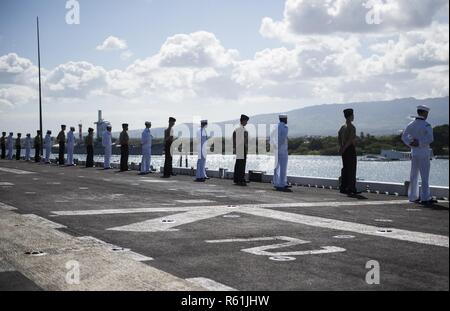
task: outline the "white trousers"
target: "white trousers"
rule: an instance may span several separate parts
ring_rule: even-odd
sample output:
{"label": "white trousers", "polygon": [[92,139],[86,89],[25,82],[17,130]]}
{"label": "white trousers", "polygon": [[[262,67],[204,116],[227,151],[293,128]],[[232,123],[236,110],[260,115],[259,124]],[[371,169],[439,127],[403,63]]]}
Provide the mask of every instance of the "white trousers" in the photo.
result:
{"label": "white trousers", "polygon": [[45,163],[49,163],[49,162],[51,151],[52,148],[50,147],[46,147],[45,150]]}
{"label": "white trousers", "polygon": [[149,150],[148,148],[147,150],[143,148],[142,153],[141,169],[141,173],[146,173],[150,172],[151,158],[151,149]]}
{"label": "white trousers", "polygon": [[197,163],[196,178],[199,179],[203,179],[207,177],[206,172],[206,158],[201,158],[203,159],[198,159]]}
{"label": "white trousers", "polygon": [[112,151],[112,148],[110,147],[105,147],[104,154],[104,168],[111,168],[110,163]]}
{"label": "white trousers", "polygon": [[13,149],[14,148],[10,147],[8,149],[7,159],[10,160],[14,159],[13,158]]}
{"label": "white trousers", "polygon": [[273,182],[274,187],[279,188],[283,188],[287,186],[287,174],[288,156],[286,155],[278,155],[275,160],[276,160],[276,166],[274,171]]}
{"label": "white trousers", "polygon": [[69,144],[68,143],[67,150],[67,163],[65,164],[69,165],[73,165],[74,163],[73,158],[74,146]]}
{"label": "white trousers", "polygon": [[[432,199],[430,192],[429,184],[430,162],[430,156],[429,152],[423,152],[423,153],[412,155],[411,167],[410,184],[408,192],[408,197],[411,202],[415,201],[419,199],[423,202]],[[418,178],[420,172],[421,182],[422,180],[421,192],[419,196],[419,182]]]}
{"label": "white trousers", "polygon": [[26,152],[25,159],[26,161],[30,161],[31,148],[30,150],[30,148],[26,148]]}

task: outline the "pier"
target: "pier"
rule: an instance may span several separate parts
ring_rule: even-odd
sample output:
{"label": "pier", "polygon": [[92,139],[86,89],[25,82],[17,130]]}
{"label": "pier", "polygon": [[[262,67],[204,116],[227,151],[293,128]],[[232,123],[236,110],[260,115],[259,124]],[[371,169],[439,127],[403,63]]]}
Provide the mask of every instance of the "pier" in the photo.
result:
{"label": "pier", "polygon": [[[19,161],[0,160],[0,290],[235,290],[239,291],[260,290],[449,290],[449,242],[448,187],[434,187],[431,193],[443,199],[438,204],[428,207],[407,202],[404,185],[362,181],[357,184],[364,192],[357,196],[351,197],[338,193],[336,180],[307,177],[290,177],[293,193],[275,192],[269,182],[272,176],[256,172],[248,177],[253,181],[246,187],[234,186],[230,178],[231,172],[208,172],[211,179],[204,183],[193,183],[193,170],[174,168],[177,175],[169,179],[161,179],[159,172],[139,177],[136,170],[120,173],[116,170],[104,170],[99,167],[87,169],[82,166],[62,167]],[[376,269],[379,273],[379,280],[370,277]]]}

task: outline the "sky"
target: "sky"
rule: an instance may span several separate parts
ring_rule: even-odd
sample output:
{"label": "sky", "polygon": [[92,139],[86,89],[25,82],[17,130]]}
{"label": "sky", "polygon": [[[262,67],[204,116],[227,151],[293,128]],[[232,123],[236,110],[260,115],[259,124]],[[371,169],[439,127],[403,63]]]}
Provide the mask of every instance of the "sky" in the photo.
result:
{"label": "sky", "polygon": [[40,19],[43,117],[44,129],[58,130],[59,124],[92,126],[97,117],[97,109],[103,110],[103,116],[118,130],[122,122],[130,123],[130,129],[142,128],[145,121],[152,121],[154,127],[165,126],[170,115],[182,122],[190,122],[195,118],[208,119],[212,122],[238,118],[242,112],[249,115],[287,111],[312,105],[382,100],[407,97],[423,98],[448,96],[449,29],[448,0],[127,0],[0,0],[0,131],[33,132],[39,127],[36,16]]}

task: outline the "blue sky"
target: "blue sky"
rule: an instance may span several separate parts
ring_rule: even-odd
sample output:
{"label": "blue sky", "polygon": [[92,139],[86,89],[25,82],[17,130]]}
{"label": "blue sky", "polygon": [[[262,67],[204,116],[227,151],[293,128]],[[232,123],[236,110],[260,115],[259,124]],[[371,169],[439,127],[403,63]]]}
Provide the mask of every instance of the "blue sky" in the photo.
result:
{"label": "blue sky", "polygon": [[180,122],[191,122],[194,117],[208,119],[212,122],[235,119],[242,113],[250,115],[281,112],[318,104],[387,100],[408,97],[423,98],[449,96],[449,33],[448,0],[159,0],[78,0],[80,7],[80,25],[66,24],[66,0],[0,0],[0,127],[9,130],[31,131],[35,128],[38,98],[37,87],[36,16],[40,16],[44,118],[45,128],[56,129],[60,123],[92,125],[100,108],[106,119],[117,125],[128,121],[131,129],[140,128],[147,119],[157,126],[165,126],[168,116],[175,115]]}
{"label": "blue sky", "polygon": [[259,29],[262,18],[266,16],[282,17],[284,0],[144,0],[80,0],[80,25],[68,25],[65,21],[65,0],[0,0],[0,34],[1,38],[0,55],[13,52],[30,59],[36,59],[36,37],[35,32],[36,16],[40,16],[41,36],[42,66],[50,68],[64,62],[82,60],[92,62],[108,68],[123,68],[130,64],[132,60],[117,62],[117,52],[106,55],[95,50],[98,44],[111,34],[121,38],[126,38],[128,45],[138,59],[158,52],[167,37],[180,33],[188,33],[203,30],[214,33],[227,48],[239,48],[242,57],[249,58],[257,51],[267,48],[281,46],[279,42],[259,36]]}

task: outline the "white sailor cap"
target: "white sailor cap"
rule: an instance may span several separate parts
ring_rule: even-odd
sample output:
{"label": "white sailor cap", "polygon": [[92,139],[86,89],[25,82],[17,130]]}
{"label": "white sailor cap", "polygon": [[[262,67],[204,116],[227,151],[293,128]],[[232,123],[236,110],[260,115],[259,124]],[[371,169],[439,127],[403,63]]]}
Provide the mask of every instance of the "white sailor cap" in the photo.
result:
{"label": "white sailor cap", "polygon": [[417,105],[417,110],[420,110],[428,112],[430,111],[430,108],[424,105],[419,105],[418,107]]}
{"label": "white sailor cap", "polygon": [[286,114],[280,114],[279,117],[280,119],[284,119],[288,118],[288,115]]}

